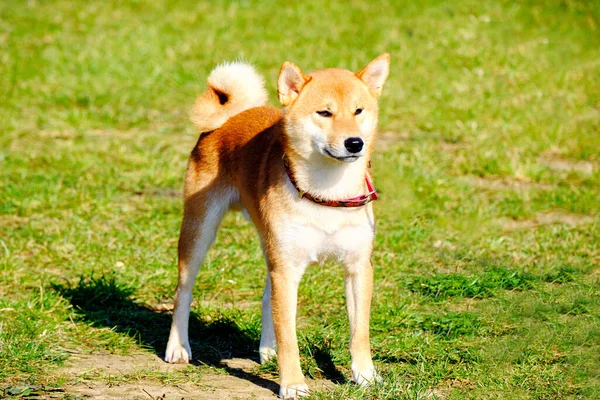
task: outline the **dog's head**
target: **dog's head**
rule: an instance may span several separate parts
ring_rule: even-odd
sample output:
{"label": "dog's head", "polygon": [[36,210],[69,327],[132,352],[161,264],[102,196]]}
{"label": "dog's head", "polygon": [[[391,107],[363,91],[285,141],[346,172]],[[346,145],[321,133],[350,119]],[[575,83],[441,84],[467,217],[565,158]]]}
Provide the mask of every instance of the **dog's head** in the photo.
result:
{"label": "dog's head", "polygon": [[290,62],[285,62],[281,68],[278,83],[278,91],[279,99],[285,111],[285,122],[287,138],[287,146],[301,157],[306,158],[319,154],[330,160],[349,163],[369,154],[373,144],[378,118],[378,105],[377,100],[388,75],[390,58],[388,54],[382,54],[357,73],[342,69],[328,69],[316,71],[306,75],[297,66]]}

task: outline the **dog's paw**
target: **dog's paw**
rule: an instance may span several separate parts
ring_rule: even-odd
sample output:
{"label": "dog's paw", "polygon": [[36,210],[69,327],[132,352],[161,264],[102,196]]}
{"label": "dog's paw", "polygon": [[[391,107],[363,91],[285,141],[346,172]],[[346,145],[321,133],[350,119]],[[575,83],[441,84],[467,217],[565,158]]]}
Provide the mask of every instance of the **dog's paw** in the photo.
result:
{"label": "dog's paw", "polygon": [[171,363],[188,363],[191,359],[191,350],[188,342],[182,345],[179,343],[173,343],[170,341],[168,342],[166,351],[165,356],[165,361]]}
{"label": "dog's paw", "polygon": [[277,355],[275,350],[273,348],[267,347],[263,347],[265,348],[259,348],[260,362],[262,364],[264,364],[272,360]]}
{"label": "dog's paw", "polygon": [[286,399],[295,399],[308,396],[309,394],[309,389],[307,384],[303,383],[297,383],[295,384],[281,385],[279,393],[279,397]]}
{"label": "dog's paw", "polygon": [[353,381],[361,386],[367,387],[378,383],[383,381],[380,375],[376,371],[373,365],[369,366],[371,367],[360,370],[356,369],[353,365],[352,370],[352,375]]}

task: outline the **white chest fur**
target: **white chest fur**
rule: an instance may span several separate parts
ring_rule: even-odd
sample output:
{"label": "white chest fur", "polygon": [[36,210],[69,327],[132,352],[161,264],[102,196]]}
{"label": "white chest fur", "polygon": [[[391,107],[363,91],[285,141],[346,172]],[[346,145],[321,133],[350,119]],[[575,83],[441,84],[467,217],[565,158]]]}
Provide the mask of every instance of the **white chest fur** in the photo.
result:
{"label": "white chest fur", "polygon": [[305,199],[299,199],[294,205],[294,212],[286,215],[285,219],[276,223],[275,232],[279,247],[290,261],[298,265],[306,265],[311,263],[322,262],[328,259],[333,259],[349,263],[369,255],[374,235],[374,219],[370,205],[360,209],[335,208],[314,204]]}

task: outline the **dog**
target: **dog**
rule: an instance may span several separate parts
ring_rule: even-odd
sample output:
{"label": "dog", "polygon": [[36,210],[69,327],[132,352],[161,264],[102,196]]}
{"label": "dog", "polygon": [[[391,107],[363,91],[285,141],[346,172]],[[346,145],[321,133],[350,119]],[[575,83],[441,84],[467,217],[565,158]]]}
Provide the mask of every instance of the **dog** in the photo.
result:
{"label": "dog", "polygon": [[200,131],[200,137],[190,156],[185,178],[183,218],[178,245],[178,278],[173,319],[165,357],[167,363],[188,362],[192,356],[188,338],[188,326],[193,284],[207,251],[214,241],[219,224],[228,209],[241,210],[255,225],[260,237],[268,271],[262,303],[262,330],[259,348],[260,360],[264,363],[276,355],[280,374],[280,398],[295,398],[308,395],[308,388],[301,370],[296,332],[297,289],[307,265],[333,258],[341,261],[345,269],[345,292],[349,317],[352,379],[358,384],[367,385],[381,379],[374,368],[369,345],[369,324],[373,277],[371,258],[375,224],[372,203],[377,197],[369,171],[370,161],[378,120],[378,99],[389,73],[390,56],[382,54],[356,73],[343,69],[325,69],[306,74],[295,64],[286,61],[281,67],[277,83],[279,100],[283,110],[265,105],[268,97],[262,77],[249,64],[234,62],[218,66],[209,74],[207,90],[197,99],[190,118]]}

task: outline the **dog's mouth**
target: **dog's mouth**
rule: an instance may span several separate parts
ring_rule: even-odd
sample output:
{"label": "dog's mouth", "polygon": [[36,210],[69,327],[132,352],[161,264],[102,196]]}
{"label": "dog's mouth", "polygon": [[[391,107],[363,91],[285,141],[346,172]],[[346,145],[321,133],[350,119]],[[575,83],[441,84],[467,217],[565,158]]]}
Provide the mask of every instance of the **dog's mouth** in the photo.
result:
{"label": "dog's mouth", "polygon": [[342,162],[349,163],[353,162],[359,159],[360,155],[341,156],[337,156],[333,154],[327,149],[323,149],[323,153],[327,156],[334,159]]}

